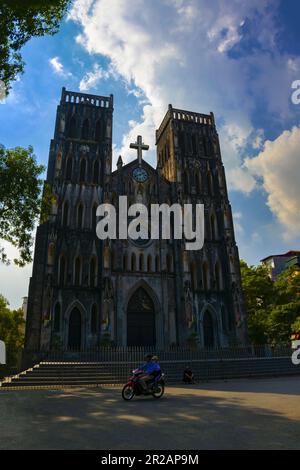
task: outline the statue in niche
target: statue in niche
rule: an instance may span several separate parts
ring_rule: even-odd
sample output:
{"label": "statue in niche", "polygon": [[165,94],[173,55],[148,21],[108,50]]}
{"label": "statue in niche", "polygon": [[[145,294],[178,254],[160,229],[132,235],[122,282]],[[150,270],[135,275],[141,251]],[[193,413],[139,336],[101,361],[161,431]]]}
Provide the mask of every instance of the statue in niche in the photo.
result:
{"label": "statue in niche", "polygon": [[65,123],[66,125],[65,119],[65,115],[66,114],[62,113],[60,121],[60,132],[63,133],[65,132]]}
{"label": "statue in niche", "polygon": [[105,277],[103,280],[103,289],[104,293],[103,300],[104,300],[103,307],[102,330],[106,332],[110,330],[111,321],[113,313],[114,297],[114,290],[112,281],[109,277]]}
{"label": "statue in niche", "polygon": [[193,325],[195,320],[193,310],[192,301],[191,284],[189,280],[185,281],[184,290],[185,310],[185,322],[188,328],[191,329]]}

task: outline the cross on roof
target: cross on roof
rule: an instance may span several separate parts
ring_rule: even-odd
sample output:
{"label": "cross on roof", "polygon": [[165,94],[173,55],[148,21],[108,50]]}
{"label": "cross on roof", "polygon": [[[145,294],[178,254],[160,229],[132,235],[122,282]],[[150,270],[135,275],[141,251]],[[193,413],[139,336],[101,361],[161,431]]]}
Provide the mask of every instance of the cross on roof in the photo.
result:
{"label": "cross on roof", "polygon": [[142,151],[145,150],[149,150],[149,145],[145,145],[142,141],[142,136],[138,135],[140,136],[137,136],[137,140],[135,143],[131,143],[130,146],[130,148],[136,149],[139,163],[139,166],[141,166],[142,160]]}

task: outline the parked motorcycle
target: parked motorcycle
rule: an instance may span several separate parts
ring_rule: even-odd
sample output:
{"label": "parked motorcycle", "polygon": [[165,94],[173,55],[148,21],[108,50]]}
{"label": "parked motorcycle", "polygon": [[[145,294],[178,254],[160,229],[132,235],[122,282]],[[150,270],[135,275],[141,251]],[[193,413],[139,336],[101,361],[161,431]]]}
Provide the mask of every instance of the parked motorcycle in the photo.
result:
{"label": "parked motorcycle", "polygon": [[131,400],[134,396],[145,395],[151,395],[155,398],[160,398],[163,396],[165,388],[165,374],[161,372],[147,384],[147,388],[145,391],[139,381],[139,377],[144,374],[144,371],[140,369],[136,369],[132,371],[132,375],[127,383],[122,390],[122,398],[127,401]]}

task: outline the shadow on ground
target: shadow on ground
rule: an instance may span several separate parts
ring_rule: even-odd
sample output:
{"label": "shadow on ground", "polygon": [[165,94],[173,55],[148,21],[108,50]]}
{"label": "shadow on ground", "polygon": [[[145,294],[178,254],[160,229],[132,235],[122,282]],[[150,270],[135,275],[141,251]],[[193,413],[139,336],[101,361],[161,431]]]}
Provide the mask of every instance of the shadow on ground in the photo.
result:
{"label": "shadow on ground", "polygon": [[192,387],[169,387],[165,396],[160,401],[149,397],[136,398],[131,402],[123,402],[118,388],[106,389],[88,389],[57,391],[9,391],[0,393],[0,415],[5,426],[0,427],[0,449],[188,449],[300,449],[300,378],[289,379],[271,379],[197,385]]}

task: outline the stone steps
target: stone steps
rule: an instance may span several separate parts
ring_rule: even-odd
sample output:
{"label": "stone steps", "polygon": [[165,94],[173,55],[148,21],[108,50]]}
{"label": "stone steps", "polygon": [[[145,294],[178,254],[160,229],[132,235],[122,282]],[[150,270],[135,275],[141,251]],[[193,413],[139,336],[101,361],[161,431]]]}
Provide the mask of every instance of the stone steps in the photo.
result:
{"label": "stone steps", "polygon": [[[112,362],[108,363],[86,362],[41,362],[41,363],[13,377],[10,377],[0,384],[2,389],[16,387],[41,387],[70,386],[85,386],[89,385],[93,386],[110,384],[114,385],[126,383],[131,371],[137,366],[131,362]],[[161,362],[161,366],[166,373],[167,383],[180,383],[182,380],[182,372],[186,365],[190,364],[195,376],[196,381],[204,381],[216,379],[289,375],[300,374],[300,366],[294,366],[289,357],[281,357],[279,358],[257,358],[239,359],[196,361],[169,361]]]}

